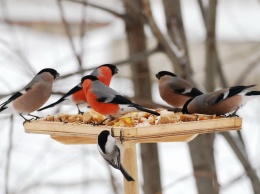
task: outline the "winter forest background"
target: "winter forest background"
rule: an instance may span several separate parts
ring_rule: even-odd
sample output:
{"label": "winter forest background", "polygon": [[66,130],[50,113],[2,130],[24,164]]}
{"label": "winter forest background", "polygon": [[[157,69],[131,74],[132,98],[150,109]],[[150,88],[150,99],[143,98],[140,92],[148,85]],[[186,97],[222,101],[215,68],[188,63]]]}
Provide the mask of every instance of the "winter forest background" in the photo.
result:
{"label": "winter forest background", "polygon": [[[116,64],[120,73],[113,77],[111,87],[138,103],[151,108],[169,106],[159,97],[157,81],[154,75],[161,70],[172,71],[190,81],[204,91],[212,91],[216,89],[241,84],[259,84],[254,88],[260,90],[260,43],[260,0],[252,0],[105,0],[0,0],[0,103],[7,99],[11,94],[20,89],[41,69],[47,67],[55,68],[62,76],[54,83],[53,95],[46,104],[52,102],[80,81],[81,76],[91,72],[94,67],[107,63]],[[260,193],[259,175],[260,171],[260,98],[251,101],[237,113],[243,118],[243,126],[241,132],[223,133],[201,135],[189,143],[166,143],[138,145],[138,160],[140,192],[145,194],[160,193],[219,194],[241,193],[245,194]],[[50,137],[43,135],[25,134],[20,116],[0,115],[0,193],[10,194],[35,193],[39,194],[96,193],[119,194],[123,192],[123,178],[119,171],[110,168],[100,156],[95,145],[64,145],[54,141]],[[61,112],[76,113],[77,109],[73,106],[59,106],[37,114],[41,116]]]}

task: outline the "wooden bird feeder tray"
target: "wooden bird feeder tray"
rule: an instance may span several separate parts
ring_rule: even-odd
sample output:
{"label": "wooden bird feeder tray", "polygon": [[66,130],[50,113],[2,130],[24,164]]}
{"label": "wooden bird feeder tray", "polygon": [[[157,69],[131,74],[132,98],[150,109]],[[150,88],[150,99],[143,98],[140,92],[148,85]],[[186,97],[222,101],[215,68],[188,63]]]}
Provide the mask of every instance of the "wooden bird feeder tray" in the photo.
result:
{"label": "wooden bird feeder tray", "polygon": [[124,186],[125,194],[139,194],[137,169],[136,148],[135,143],[145,143],[168,142],[187,142],[192,140],[199,134],[218,132],[222,132],[241,129],[242,119],[238,117],[233,117],[231,118],[222,118],[199,121],[184,122],[178,123],[155,125],[143,127],[119,127],[99,126],[95,126],[84,124],[54,122],[38,121],[28,122],[24,124],[25,132],[30,133],[50,135],[54,140],[64,144],[96,144],[99,133],[104,130],[108,130],[119,140],[123,143],[125,148],[124,165],[127,170],[135,180],[134,182],[127,182],[124,178]]}

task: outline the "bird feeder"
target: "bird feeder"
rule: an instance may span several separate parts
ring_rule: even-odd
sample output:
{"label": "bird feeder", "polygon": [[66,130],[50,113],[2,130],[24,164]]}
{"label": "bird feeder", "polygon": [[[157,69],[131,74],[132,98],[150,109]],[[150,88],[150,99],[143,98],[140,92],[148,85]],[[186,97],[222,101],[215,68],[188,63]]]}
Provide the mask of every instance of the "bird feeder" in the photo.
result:
{"label": "bird feeder", "polygon": [[238,117],[234,117],[230,118],[222,118],[199,121],[183,122],[138,127],[118,127],[96,126],[84,124],[54,122],[48,122],[39,120],[24,123],[25,133],[46,134],[51,136],[51,138],[61,143],[70,145],[73,144],[96,144],[99,133],[104,130],[109,130],[113,136],[122,142],[125,148],[124,159],[123,164],[127,170],[136,181],[129,182],[124,179],[124,188],[125,194],[139,194],[138,182],[136,146],[137,143],[147,143],[170,142],[188,142],[194,139],[197,135],[207,133],[222,132],[241,129],[242,119]]}

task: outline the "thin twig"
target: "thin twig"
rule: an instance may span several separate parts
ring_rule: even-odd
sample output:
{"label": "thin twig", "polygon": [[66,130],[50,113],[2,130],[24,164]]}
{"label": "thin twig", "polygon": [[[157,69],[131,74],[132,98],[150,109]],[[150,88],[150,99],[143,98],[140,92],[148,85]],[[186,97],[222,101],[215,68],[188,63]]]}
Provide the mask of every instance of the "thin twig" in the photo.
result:
{"label": "thin twig", "polygon": [[255,69],[254,68],[258,66],[260,62],[260,54],[256,59],[251,62],[250,64],[246,65],[246,68],[241,74],[235,82],[235,85],[239,85],[244,82],[247,77],[250,73],[251,72]]}
{"label": "thin twig", "polygon": [[186,181],[188,179],[193,177],[193,174],[189,174],[191,175],[188,175],[181,177],[173,182],[163,187],[161,191],[156,192],[155,194],[162,194],[163,192],[164,191],[177,185],[178,184],[179,184],[184,181]]}
{"label": "thin twig", "polygon": [[160,44],[164,49],[167,55],[174,65],[175,71],[180,77],[184,76],[184,72],[179,61],[179,59],[177,55],[174,51],[169,42],[166,38],[162,33],[155,21],[152,15],[150,4],[150,1],[148,0],[142,0],[144,14],[153,33],[155,37],[156,37]]}
{"label": "thin twig", "polygon": [[256,173],[249,162],[240,150],[238,146],[232,137],[230,133],[226,132],[222,132],[224,133],[221,133],[226,140],[232,148],[237,157],[240,161],[244,168],[247,173],[248,177],[251,179],[252,185],[254,189],[255,192],[258,193],[260,192],[260,184],[259,179]]}
{"label": "thin twig", "polygon": [[[218,76],[219,75],[222,86],[223,87],[227,87],[228,85],[227,86],[227,81],[224,75],[223,68],[222,70],[222,65],[219,57],[217,49],[215,51],[216,63],[216,67],[218,72]],[[198,0],[200,10],[202,15],[203,22],[206,30],[207,28],[206,24],[206,20],[208,13],[207,15],[207,10],[204,8],[202,0]]]}
{"label": "thin twig", "polygon": [[75,57],[80,68],[81,66],[82,68],[82,62],[79,55],[78,54],[75,47],[74,42],[73,44],[72,34],[71,34],[69,25],[66,20],[64,15],[64,11],[63,8],[61,1],[63,0],[57,0],[58,5],[60,13],[60,14],[62,21],[65,31],[66,34],[68,38],[70,46]]}
{"label": "thin twig", "polygon": [[68,1],[81,4],[85,6],[88,6],[99,9],[111,14],[112,15],[113,15],[120,18],[125,19],[125,15],[117,12],[113,10],[103,7],[99,5],[94,4],[89,2],[76,0],[65,0]]}
{"label": "thin twig", "polygon": [[[23,71],[26,70],[26,74],[27,72],[30,76],[35,74],[34,70],[33,72],[33,66],[31,65],[29,61],[21,51],[18,44],[20,44],[19,43],[15,29],[13,23],[9,18],[8,9],[7,5],[6,0],[1,0],[1,10],[3,14],[3,20],[8,26],[8,30],[10,31],[9,35],[12,35],[11,40],[13,40],[13,44],[17,44],[16,45],[17,48],[12,48],[8,43],[4,44],[9,46],[8,48],[16,54],[16,56],[20,59],[23,64],[22,69],[23,67]],[[0,41],[3,43],[5,43],[5,41]]]}
{"label": "thin twig", "polygon": [[[86,19],[85,21],[86,13],[86,7],[84,6],[82,6],[82,16],[80,28],[80,48],[81,46],[80,55],[80,59],[83,64],[84,56],[84,50],[85,52],[84,46],[85,40],[84,42],[85,37],[86,27]],[[82,66],[80,66],[80,70],[82,70]],[[83,1],[86,2],[87,2],[87,0]]]}
{"label": "thin twig", "polygon": [[114,194],[118,194],[119,193],[117,187],[119,186],[117,186],[115,177],[114,177],[112,172],[111,169],[110,165],[106,162],[109,173],[111,185],[112,185],[113,192]]}
{"label": "thin twig", "polygon": [[14,125],[13,124],[14,117],[12,114],[10,117],[10,128],[8,138],[9,142],[7,152],[6,161],[5,178],[5,194],[9,194],[9,180],[10,170],[11,160],[11,156],[13,145],[13,129]]}

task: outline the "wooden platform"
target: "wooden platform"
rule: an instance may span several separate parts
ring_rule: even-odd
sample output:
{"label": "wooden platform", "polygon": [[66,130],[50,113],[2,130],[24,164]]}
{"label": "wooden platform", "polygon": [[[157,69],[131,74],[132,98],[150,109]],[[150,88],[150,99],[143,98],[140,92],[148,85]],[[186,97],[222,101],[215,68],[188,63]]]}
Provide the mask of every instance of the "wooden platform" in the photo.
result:
{"label": "wooden platform", "polygon": [[187,142],[193,139],[199,134],[217,132],[233,130],[237,130],[241,128],[242,120],[243,119],[235,117],[237,118],[226,118],[198,121],[187,122],[168,124],[158,125],[143,127],[115,127],[95,126],[84,124],[76,124],[56,122],[36,121],[24,124],[25,132],[29,133],[46,134],[50,135],[54,139],[62,143],[67,144],[95,144],[97,139],[98,134],[103,130],[109,130],[113,133],[115,137],[125,142],[141,143],[164,142]]}
{"label": "wooden platform", "polygon": [[50,135],[56,141],[66,144],[96,144],[99,133],[103,130],[110,130],[114,136],[122,142],[125,148],[124,161],[124,166],[136,181],[132,182],[127,182],[124,178],[124,186],[125,194],[139,194],[136,153],[136,143],[170,142],[187,142],[192,140],[199,134],[237,130],[241,129],[242,119],[238,117],[234,117],[232,118],[224,118],[199,121],[185,122],[150,126],[144,127],[115,127],[95,126],[83,124],[74,124],[57,122],[35,121],[24,124],[25,132],[29,133],[44,134]]}

